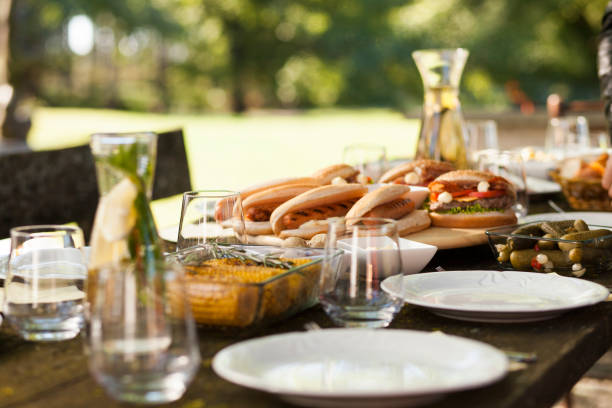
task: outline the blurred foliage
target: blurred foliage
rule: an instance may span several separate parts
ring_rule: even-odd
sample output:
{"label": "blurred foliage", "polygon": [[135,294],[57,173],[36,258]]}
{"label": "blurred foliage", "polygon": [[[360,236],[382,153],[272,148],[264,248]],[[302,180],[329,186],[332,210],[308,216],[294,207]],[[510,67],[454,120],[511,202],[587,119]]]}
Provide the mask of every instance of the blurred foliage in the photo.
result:
{"label": "blurred foliage", "polygon": [[[104,107],[154,111],[243,110],[251,108],[293,108],[339,106],[392,106],[402,110],[420,106],[423,87],[410,53],[419,48],[464,47],[471,50],[462,83],[462,101],[467,105],[490,109],[507,108],[514,103],[507,88],[519,89],[530,99],[541,105],[549,93],[556,92],[569,99],[597,99],[598,91],[595,56],[600,22],[607,0],[376,0],[45,0],[14,0],[11,18],[11,81],[22,98],[49,105]],[[82,14],[89,16],[95,25],[95,46],[85,57],[73,54],[68,47],[67,24],[73,16]]]}

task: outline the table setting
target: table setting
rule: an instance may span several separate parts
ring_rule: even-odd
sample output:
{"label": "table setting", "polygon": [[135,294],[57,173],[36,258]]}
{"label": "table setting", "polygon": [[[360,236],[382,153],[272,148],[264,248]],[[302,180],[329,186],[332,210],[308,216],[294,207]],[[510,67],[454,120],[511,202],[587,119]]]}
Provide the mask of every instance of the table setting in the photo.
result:
{"label": "table setting", "polygon": [[[552,170],[569,181],[590,180],[589,195],[549,179],[532,189],[524,151],[499,149],[495,121],[463,123],[457,87],[468,53],[466,49],[416,51],[413,55],[423,79],[426,96],[417,158],[391,162],[383,145],[349,145],[342,151],[342,161],[297,177],[283,177],[234,190],[204,189],[184,192],[177,224],[158,231],[150,205],[157,141],[155,132],[93,134],[90,141],[101,194],[88,246],[78,226],[50,225],[13,227],[7,246],[1,303],[0,406],[32,406],[44,400],[48,406],[112,406],[118,404],[168,404],[172,406],[283,406],[284,402],[301,406],[340,407],[460,406],[489,407],[547,406],[555,402],[612,343],[612,310],[610,303],[612,244],[612,217],[606,199],[590,194],[603,171],[603,152],[596,158],[558,157]],[[555,148],[586,144],[584,136],[568,140],[550,129]],[[23,379],[38,368],[41,372],[32,393]],[[553,214],[542,197],[551,195],[562,204]]]}

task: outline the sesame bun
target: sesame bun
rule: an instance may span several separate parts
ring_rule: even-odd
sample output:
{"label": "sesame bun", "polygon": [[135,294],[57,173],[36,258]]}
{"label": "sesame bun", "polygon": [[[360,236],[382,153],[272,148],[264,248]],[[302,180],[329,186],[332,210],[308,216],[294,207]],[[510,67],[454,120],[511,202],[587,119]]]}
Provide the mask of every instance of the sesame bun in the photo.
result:
{"label": "sesame bun", "polygon": [[[297,211],[310,209],[353,199],[358,199],[364,196],[368,191],[367,187],[360,184],[346,184],[342,185],[326,185],[309,190],[283,203],[272,212],[270,219],[270,223],[275,234],[282,237],[291,236],[297,236],[303,238],[308,239],[317,234],[327,230],[327,225],[317,225],[310,228],[298,228],[294,230],[288,230],[283,223],[283,217],[288,214]],[[283,234],[280,233],[286,230]]]}
{"label": "sesame bun", "polygon": [[504,225],[516,224],[517,219],[512,209],[508,209],[503,213],[495,211],[471,214],[450,214],[431,212],[429,215],[434,226],[454,228],[485,228]]}
{"label": "sesame bun", "polygon": [[346,180],[357,175],[360,172],[353,167],[347,164],[336,164],[321,169],[315,172],[312,176],[319,184],[323,185],[330,184],[334,178],[339,177]]}

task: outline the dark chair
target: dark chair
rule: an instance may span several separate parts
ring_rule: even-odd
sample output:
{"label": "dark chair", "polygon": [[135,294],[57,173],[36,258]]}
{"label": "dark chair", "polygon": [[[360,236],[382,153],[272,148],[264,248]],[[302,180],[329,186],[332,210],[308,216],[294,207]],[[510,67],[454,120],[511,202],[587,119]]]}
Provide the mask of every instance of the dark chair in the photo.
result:
{"label": "dark chair", "polygon": [[[88,145],[75,147],[57,150],[11,152],[0,155],[0,176],[3,181],[0,185],[0,237],[8,237],[10,228],[20,225],[78,223],[88,240],[91,231],[96,208],[99,198],[94,161]],[[191,189],[190,176],[184,146],[182,130],[159,133],[158,146],[158,153],[153,191],[153,199],[175,195]]]}

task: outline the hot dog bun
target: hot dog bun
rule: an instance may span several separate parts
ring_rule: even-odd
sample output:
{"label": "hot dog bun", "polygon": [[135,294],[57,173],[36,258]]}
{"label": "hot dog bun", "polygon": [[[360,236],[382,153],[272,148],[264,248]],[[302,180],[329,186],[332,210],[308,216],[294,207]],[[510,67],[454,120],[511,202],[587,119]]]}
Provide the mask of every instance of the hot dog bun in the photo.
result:
{"label": "hot dog bun", "polygon": [[312,176],[315,179],[322,185],[326,185],[331,183],[334,178],[339,177],[345,180],[350,183],[353,182],[357,182],[356,178],[359,173],[359,171],[353,167],[347,164],[336,164],[321,169],[315,172]]}
{"label": "hot dog bun", "polygon": [[[246,233],[252,235],[259,235],[272,234],[272,229],[269,220],[269,216],[274,209],[284,202],[294,197],[318,186],[318,184],[288,184],[278,186],[257,192],[250,195],[243,201],[242,205],[244,213]],[[255,214],[257,219],[252,219]]]}
{"label": "hot dog bun", "polygon": [[[339,210],[336,207],[340,206],[340,213],[345,209],[344,214],[334,216],[343,216],[348,212],[353,201],[356,201],[367,193],[367,187],[360,184],[345,184],[343,185],[329,185],[318,187],[303,193],[287,201],[276,208],[272,213],[270,217],[270,223],[275,234],[281,237],[297,236],[305,239],[309,239],[313,236],[319,233],[326,232],[327,226],[325,219],[315,217],[323,217],[327,211]],[[286,216],[291,217],[293,213],[303,217],[298,227],[291,228],[286,225]],[[309,224],[302,226],[305,223]],[[315,222],[308,222],[311,220]]]}
{"label": "hot dog bun", "polygon": [[304,184],[322,184],[312,177],[296,177],[292,178],[283,178],[275,179],[249,186],[240,190],[241,199],[244,200],[251,195],[261,191],[276,187],[285,185]]}
{"label": "hot dog bun", "polygon": [[[403,235],[428,228],[431,222],[426,210],[414,210],[414,203],[409,199],[410,187],[406,185],[394,184],[389,184],[383,186],[376,190],[372,191],[360,199],[351,209],[346,215],[347,219],[351,217],[363,217],[374,216],[378,218],[389,218],[396,219],[398,228],[398,234]],[[401,216],[395,217],[392,210],[399,207]],[[388,205],[396,202],[395,206]]]}
{"label": "hot dog bun", "polygon": [[517,219],[512,209],[507,209],[504,213],[496,211],[485,212],[474,214],[453,214],[430,212],[429,216],[431,217],[432,223],[435,226],[454,228],[484,228],[505,225],[515,224]]}
{"label": "hot dog bun", "polygon": [[[409,184],[425,186],[431,181],[437,177],[447,172],[454,170],[454,166],[450,163],[427,159],[421,159],[399,165],[389,170],[381,176],[378,182],[381,183],[390,183]],[[417,173],[419,180],[415,183],[409,183],[402,179],[411,172]]]}

